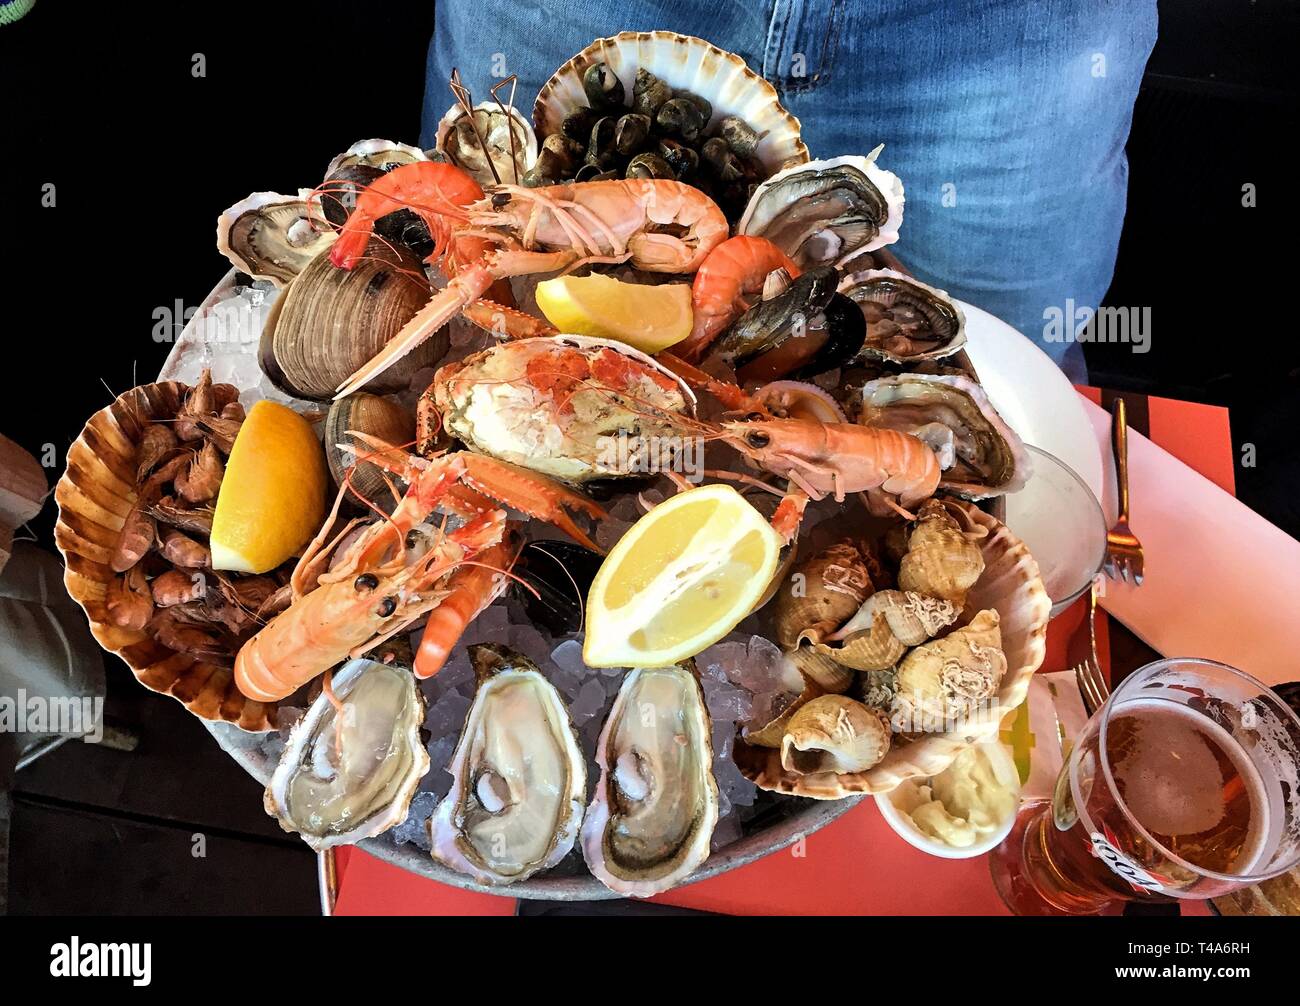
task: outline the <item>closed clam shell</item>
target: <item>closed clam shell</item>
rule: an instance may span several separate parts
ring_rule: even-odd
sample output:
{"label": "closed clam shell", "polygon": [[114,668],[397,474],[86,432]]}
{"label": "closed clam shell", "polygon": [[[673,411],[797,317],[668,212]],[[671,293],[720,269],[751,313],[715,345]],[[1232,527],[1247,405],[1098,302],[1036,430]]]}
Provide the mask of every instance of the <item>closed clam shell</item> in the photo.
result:
{"label": "closed clam shell", "polygon": [[534,124],[541,138],[561,130],[566,117],[589,104],[583,85],[583,75],[591,65],[603,62],[619,77],[627,94],[632,94],[637,69],[644,68],[677,91],[688,91],[710,103],[712,112],[704,133],[729,114],[742,118],[757,134],[763,134],[754,155],[769,173],[809,160],[808,150],[801,139],[799,121],[781,105],[774,86],[747,67],[744,60],[701,39],[666,31],[627,32],[594,41],[558,69],[540,90],[533,112]]}
{"label": "closed clam shell", "polygon": [[[339,448],[340,444],[354,444],[350,431],[369,434],[393,445],[403,445],[412,442],[415,436],[415,423],[413,415],[393,399],[361,392],[333,401],[326,416],[323,439],[328,466],[336,485],[341,487],[351,472],[349,484],[355,492],[371,502],[382,506],[392,502],[380,469],[372,463],[358,460],[357,455]],[[366,449],[362,444],[356,444],[364,456]]]}
{"label": "closed clam shell", "polygon": [[171,422],[190,388],[181,382],[162,382],[134,388],[89,418],[81,434],[67,451],[67,466],[54,491],[59,513],[55,528],[55,541],[65,565],[64,584],[70,596],[85,610],[93,637],[108,651],[121,657],[144,687],[173,697],[200,718],[225,721],[248,731],[265,731],[276,728],[276,706],[247,700],[234,684],[232,671],[162,645],[144,631],[117,626],[108,618],[107,605],[116,575],[110,566],[113,551],[126,518],[137,501],[137,448],[147,426],[154,420]]}
{"label": "closed clam shell", "polygon": [[[944,501],[950,511],[959,510],[977,540],[985,563],[984,571],[968,593],[963,618],[968,619],[980,610],[991,609],[998,611],[1001,647],[1008,663],[993,699],[995,709],[1006,712],[1024,702],[1032,676],[1042,663],[1051,605],[1035,561],[1023,543],[994,517],[965,502]],[[780,752],[737,740],[733,757],[740,771],[762,789],[818,799],[837,799],[856,794],[888,792],[906,779],[937,775],[950,765],[956,755],[973,744],[996,736],[1001,724],[999,715],[973,717],[942,733],[930,733],[895,742],[880,763],[863,772],[801,776],[787,772],[780,762]]]}
{"label": "closed clam shell", "polygon": [[[280,390],[297,398],[324,401],[332,399],[338,386],[370,359],[428,302],[431,292],[418,259],[405,248],[374,239],[360,262],[351,270],[336,269],[326,253],[317,256],[290,282],[266,319],[259,348],[259,361],[265,373]],[[448,343],[446,333],[440,331],[366,386],[369,391],[380,393],[407,390],[414,372],[434,364],[445,353]]]}
{"label": "closed clam shell", "polygon": [[978,546],[964,535],[957,521],[939,500],[931,499],[922,505],[918,513],[918,521],[908,540],[908,549],[901,560],[898,575],[899,589],[962,604],[968,590],[978,579],[983,570],[984,560]]}

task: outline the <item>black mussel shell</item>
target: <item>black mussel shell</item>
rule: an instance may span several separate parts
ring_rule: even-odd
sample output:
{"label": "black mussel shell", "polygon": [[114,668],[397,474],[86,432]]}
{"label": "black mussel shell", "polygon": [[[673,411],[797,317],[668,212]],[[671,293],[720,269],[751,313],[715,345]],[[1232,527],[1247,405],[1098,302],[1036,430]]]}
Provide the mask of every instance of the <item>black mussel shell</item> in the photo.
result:
{"label": "black mussel shell", "polygon": [[663,104],[673,96],[672,88],[668,84],[646,69],[639,67],[634,78],[632,107],[636,112],[653,118]]}
{"label": "black mussel shell", "polygon": [[674,138],[661,138],[658,144],[658,153],[669,166],[677,179],[685,181],[692,179],[697,170],[699,162],[699,156],[696,150]]}
{"label": "black mussel shell", "polygon": [[625,92],[624,87],[618,76],[603,62],[598,62],[587,68],[582,79],[584,91],[592,108],[602,112],[624,107]]}
{"label": "black mussel shell", "polygon": [[524,546],[513,572],[534,590],[512,581],[512,589],[523,603],[529,618],[555,635],[579,631],[583,621],[583,605],[592,582],[603,561],[602,556],[575,543],[559,540],[532,541]]}
{"label": "black mussel shell", "polygon": [[716,177],[724,184],[740,180],[744,175],[744,170],[740,160],[722,137],[713,137],[706,141],[701,148],[701,156]]}
{"label": "black mussel shell", "polygon": [[320,190],[320,205],[327,220],[336,227],[342,226],[355,207],[357,193],[386,173],[376,165],[352,164],[339,168],[326,178]]}
{"label": "black mussel shell", "polygon": [[619,117],[616,123],[613,138],[615,151],[621,156],[631,156],[642,150],[650,135],[652,121],[648,116],[636,113],[629,113]]}
{"label": "black mussel shell", "polygon": [[865,319],[857,305],[844,295],[836,293],[824,310],[824,325],[828,332],[827,340],[808,363],[790,374],[791,379],[806,380],[846,364],[861,351],[866,335]]}
{"label": "black mussel shell", "polygon": [[601,117],[601,113],[589,107],[577,109],[564,118],[561,129],[564,135],[585,144],[590,136],[591,130],[596,121]]}
{"label": "black mussel shell", "polygon": [[687,97],[676,97],[664,103],[656,115],[656,124],[661,130],[682,140],[687,143],[694,143],[698,138],[706,122],[698,105]]}
{"label": "black mussel shell", "polygon": [[661,157],[657,154],[646,152],[637,155],[630,161],[625,171],[625,178],[664,179],[672,179],[676,177],[670,165]]}
{"label": "black mussel shell", "polygon": [[742,315],[715,344],[717,352],[741,364],[775,347],[824,310],[836,293],[839,278],[835,268],[827,266],[808,270],[792,281],[784,291],[769,300],[761,301]]}

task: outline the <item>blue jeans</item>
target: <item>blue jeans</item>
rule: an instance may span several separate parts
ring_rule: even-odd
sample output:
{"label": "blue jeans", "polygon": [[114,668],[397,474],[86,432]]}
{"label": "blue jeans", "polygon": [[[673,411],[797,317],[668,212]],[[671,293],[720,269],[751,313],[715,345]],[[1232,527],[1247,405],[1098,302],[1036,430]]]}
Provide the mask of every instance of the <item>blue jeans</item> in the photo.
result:
{"label": "blue jeans", "polygon": [[437,121],[453,102],[446,82],[454,65],[479,101],[499,76],[518,74],[517,104],[526,108],[553,70],[591,40],[623,30],[667,29],[700,36],[739,54],[779,88],[783,102],[801,121],[805,140],[815,158],[866,152],[883,141],[880,163],[903,178],[907,204],[900,242],[893,250],[923,279],[1006,320],[1041,345],[1074,381],[1087,377],[1079,343],[1047,340],[1048,318],[1073,305],[1097,307],[1110,282],[1125,209],[1128,167],[1124,151],[1141,76],[1156,37],[1156,0],[718,0],[706,4],[677,0],[550,0],[543,6],[522,0],[439,0],[428,62],[422,143],[432,147]]}

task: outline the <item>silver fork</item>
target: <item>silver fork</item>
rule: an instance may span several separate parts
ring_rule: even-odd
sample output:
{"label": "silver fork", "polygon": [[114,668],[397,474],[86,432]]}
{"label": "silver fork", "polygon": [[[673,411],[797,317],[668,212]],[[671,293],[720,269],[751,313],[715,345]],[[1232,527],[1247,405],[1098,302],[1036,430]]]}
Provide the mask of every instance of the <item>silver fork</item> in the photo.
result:
{"label": "silver fork", "polygon": [[1104,704],[1110,693],[1110,688],[1100,667],[1095,632],[1095,620],[1098,592],[1098,580],[1094,579],[1090,589],[1089,611],[1090,655],[1082,662],[1073,668],[1081,693],[1086,711],[1091,716]]}
{"label": "silver fork", "polygon": [[1137,586],[1143,582],[1143,550],[1140,542],[1129,528],[1129,491],[1126,406],[1122,397],[1116,397],[1112,406],[1112,419],[1111,438],[1116,470],[1118,510],[1117,519],[1107,534],[1107,545],[1103,568],[1106,575],[1112,579],[1131,580]]}

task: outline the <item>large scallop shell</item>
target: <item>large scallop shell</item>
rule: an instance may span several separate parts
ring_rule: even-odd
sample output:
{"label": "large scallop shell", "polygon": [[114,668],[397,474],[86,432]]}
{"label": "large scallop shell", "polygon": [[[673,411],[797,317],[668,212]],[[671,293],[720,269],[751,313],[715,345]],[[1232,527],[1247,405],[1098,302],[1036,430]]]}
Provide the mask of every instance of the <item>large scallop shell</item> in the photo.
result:
{"label": "large scallop shell", "polygon": [[107,619],[107,593],[116,575],[110,565],[112,553],[125,519],[137,500],[136,449],[144,428],[152,419],[172,419],[190,388],[180,382],[162,382],[133,388],[93,415],[67,453],[67,467],[54,492],[59,511],[54,538],[65,563],[64,587],[86,612],[92,634],[102,647],[121,658],[145,688],[174,697],[200,718],[226,721],[248,731],[266,731],[276,727],[276,705],[247,700],[235,685],[231,669],[204,662],[191,654],[176,652],[152,639],[145,631],[120,628]]}
{"label": "large scallop shell", "polygon": [[[1023,543],[995,518],[966,502],[946,501],[946,505],[971,523],[985,560],[985,571],[969,592],[961,621],[966,622],[982,609],[994,609],[999,613],[1003,648],[1008,666],[996,693],[996,709],[1010,710],[1024,702],[1033,674],[1043,662],[1047,627],[1051,606],[1036,562]],[[947,733],[926,735],[894,744],[881,762],[866,772],[796,776],[782,768],[779,751],[753,747],[737,741],[733,754],[740,771],[763,789],[819,799],[837,799],[857,793],[879,793],[891,790],[905,779],[933,776],[948,766],[962,750],[979,741],[995,736],[1000,728],[1000,716],[983,714],[961,723]]]}
{"label": "large scallop shell", "polygon": [[[431,292],[418,259],[405,248],[375,239],[354,269],[337,269],[326,254],[318,255],[289,283],[266,319],[259,348],[259,361],[265,373],[282,392],[301,399],[324,401],[332,399],[338,386],[382,349],[429,299]],[[447,350],[446,332],[439,332],[365,387],[378,394],[407,390],[413,373],[436,362]]]}
{"label": "large scallop shell", "polygon": [[770,173],[809,160],[809,152],[800,137],[799,121],[781,105],[774,86],[750,69],[739,56],[727,52],[702,39],[666,31],[627,32],[594,41],[557,70],[540,91],[534,107],[533,117],[539,138],[559,131],[566,115],[588,105],[581,78],[588,67],[603,60],[621,80],[627,94],[631,94],[637,68],[645,68],[673,87],[687,90],[711,101],[714,113],[705,131],[725,115],[737,115],[763,136],[754,155]]}

